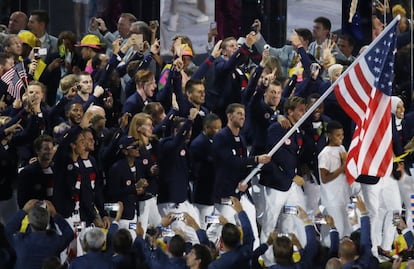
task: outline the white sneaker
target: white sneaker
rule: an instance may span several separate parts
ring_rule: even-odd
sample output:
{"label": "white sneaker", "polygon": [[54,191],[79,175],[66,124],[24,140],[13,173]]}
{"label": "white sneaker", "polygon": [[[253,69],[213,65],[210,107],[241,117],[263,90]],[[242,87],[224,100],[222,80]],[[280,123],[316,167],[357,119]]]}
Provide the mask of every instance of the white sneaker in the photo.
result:
{"label": "white sneaker", "polygon": [[209,17],[207,15],[203,14],[200,15],[195,18],[196,23],[201,23],[209,21]]}

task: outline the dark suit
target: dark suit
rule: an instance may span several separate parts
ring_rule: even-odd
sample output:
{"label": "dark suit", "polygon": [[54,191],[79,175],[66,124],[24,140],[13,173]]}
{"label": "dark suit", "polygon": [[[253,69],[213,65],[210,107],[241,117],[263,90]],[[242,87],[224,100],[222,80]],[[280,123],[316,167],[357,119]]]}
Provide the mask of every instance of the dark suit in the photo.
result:
{"label": "dark suit", "polygon": [[247,148],[243,136],[234,136],[229,127],[226,126],[219,131],[213,138],[212,149],[213,147],[215,174],[215,185],[214,192],[215,202],[219,203],[221,198],[225,198],[231,196],[239,196],[240,198],[240,193],[237,195],[235,192],[239,182],[248,174],[250,168],[251,168],[256,164],[253,157],[247,157]]}
{"label": "dark suit", "polygon": [[30,231],[23,233],[18,232],[22,221],[26,214],[23,210],[19,210],[8,223],[5,228],[6,236],[8,236],[9,241],[16,251],[17,259],[14,269],[30,269],[41,268],[43,261],[46,257],[53,256],[59,257],[60,253],[67,247],[73,238],[73,231],[70,226],[60,215],[56,215],[53,219],[62,233],[62,235],[58,235],[55,231],[39,232]]}
{"label": "dark suit", "polygon": [[20,172],[18,176],[18,181],[17,196],[19,207],[22,208],[24,207],[25,203],[31,199],[46,200],[52,200],[53,194],[54,176],[52,167],[45,169],[41,168],[38,161],[35,162],[24,167]]}
{"label": "dark suit", "polygon": [[196,203],[206,205],[213,205],[214,201],[213,197],[214,191],[215,174],[213,162],[214,160],[212,154],[212,140],[207,137],[204,133],[200,133],[191,143],[190,148],[189,148],[192,166],[191,170],[194,181],[194,185],[193,200]]}
{"label": "dark suit", "polygon": [[181,203],[188,200],[189,182],[189,177],[188,150],[185,141],[187,135],[191,128],[192,122],[191,120],[187,120],[184,124],[178,131],[176,135],[162,139],[159,144],[159,190],[158,203]]}
{"label": "dark suit", "polygon": [[114,267],[111,258],[106,255],[102,252],[89,252],[84,255],[76,258],[70,263],[69,268],[70,269],[86,269],[84,268],[93,269],[113,269]]}
{"label": "dark suit", "polygon": [[[272,157],[271,162],[263,166],[260,181],[259,183],[265,186],[273,188],[280,191],[288,191],[292,183],[292,179],[297,175],[296,169],[298,168],[298,154],[303,144],[302,135],[300,132],[294,132],[284,143]],[[268,127],[267,140],[267,150],[270,151],[273,147],[288,131],[288,129],[283,128],[277,121]]]}
{"label": "dark suit", "polygon": [[142,112],[143,108],[149,101],[150,100],[143,100],[141,96],[138,92],[136,92],[130,96],[125,102],[122,109],[122,114],[123,114],[127,112],[131,113],[131,115],[136,115],[134,114],[138,113]]}

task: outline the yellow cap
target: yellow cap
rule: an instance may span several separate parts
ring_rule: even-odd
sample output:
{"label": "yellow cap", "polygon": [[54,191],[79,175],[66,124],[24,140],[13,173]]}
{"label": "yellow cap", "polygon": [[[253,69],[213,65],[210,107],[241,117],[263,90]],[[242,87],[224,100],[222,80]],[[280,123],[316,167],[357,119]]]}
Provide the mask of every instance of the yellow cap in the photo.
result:
{"label": "yellow cap", "polygon": [[193,52],[191,48],[188,44],[183,44],[181,45],[182,51],[182,56],[188,56],[193,57]]}
{"label": "yellow cap", "polygon": [[75,46],[82,47],[89,47],[97,49],[100,49],[102,45],[98,36],[92,34],[88,34],[83,37],[79,45],[77,45]]}
{"label": "yellow cap", "polygon": [[28,31],[21,31],[18,33],[18,37],[22,40],[22,42],[30,46],[31,48],[39,46],[41,44],[36,44],[39,42],[35,35],[32,32]]}

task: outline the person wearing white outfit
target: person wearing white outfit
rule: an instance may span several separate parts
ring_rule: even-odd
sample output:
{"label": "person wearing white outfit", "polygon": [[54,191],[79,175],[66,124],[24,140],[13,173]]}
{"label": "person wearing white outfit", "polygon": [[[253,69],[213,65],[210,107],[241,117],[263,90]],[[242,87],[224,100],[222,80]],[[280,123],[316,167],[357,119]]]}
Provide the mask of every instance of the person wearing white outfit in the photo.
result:
{"label": "person wearing white outfit", "polygon": [[[392,222],[394,211],[401,212],[402,208],[402,201],[399,189],[399,184],[401,185],[395,177],[395,172],[394,175],[385,176],[381,178],[369,177],[363,177],[361,188],[367,207],[371,215],[371,224],[372,252],[376,257],[378,254],[377,246],[379,246],[386,251],[391,249],[392,243],[394,239],[395,232],[395,228]],[[399,155],[397,152],[397,146],[400,140],[397,136],[396,129],[398,121],[395,120],[395,116],[392,117],[393,141],[393,147],[394,155]],[[399,97],[392,97],[392,110],[395,115]],[[408,195],[408,204],[410,205]]]}
{"label": "person wearing white outfit", "polygon": [[[318,165],[321,183],[321,203],[326,209],[326,213],[333,217],[335,221],[337,230],[340,238],[350,235],[351,231],[348,219],[346,207],[349,200],[350,192],[350,188],[346,180],[345,172],[347,153],[343,145],[344,131],[342,126],[338,121],[333,121],[328,124],[327,129],[329,142],[320,153],[318,156]],[[330,234],[323,234],[324,240],[328,238]],[[328,242],[323,242],[329,245]]]}
{"label": "person wearing white outfit", "polygon": [[[294,232],[298,237],[302,245],[306,245],[306,234],[302,221],[295,216],[284,214],[279,217],[284,205],[299,206],[305,209],[305,197],[301,187],[304,183],[303,177],[298,175],[299,155],[301,151],[303,142],[302,130],[297,129],[284,143],[273,156],[270,163],[263,166],[261,176],[259,183],[265,186],[265,211],[262,222],[262,229],[260,237],[261,242],[265,242],[279,221],[278,231],[284,233]],[[285,101],[284,109],[287,118],[290,122],[292,126],[302,117],[305,112],[306,108],[305,100],[301,97],[294,96]],[[269,151],[278,141],[284,137],[288,129],[283,128],[277,121],[269,126],[267,134],[267,147]],[[271,266],[274,262],[273,251],[269,248],[263,256],[266,266]]]}

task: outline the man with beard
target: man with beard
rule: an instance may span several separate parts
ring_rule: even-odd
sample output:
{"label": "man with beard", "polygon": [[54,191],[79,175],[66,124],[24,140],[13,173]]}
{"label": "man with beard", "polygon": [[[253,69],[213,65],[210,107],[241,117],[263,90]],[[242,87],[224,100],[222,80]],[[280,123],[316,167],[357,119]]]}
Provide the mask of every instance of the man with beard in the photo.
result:
{"label": "man with beard", "polygon": [[[218,132],[213,138],[212,150],[214,158],[215,177],[214,196],[216,210],[222,215],[231,223],[235,224],[238,219],[236,212],[228,202],[231,196],[238,197],[252,225],[253,233],[257,239],[258,233],[256,223],[256,213],[254,205],[251,202],[247,184],[240,183],[247,175],[252,167],[260,163],[264,164],[269,162],[271,158],[266,154],[247,157],[247,148],[245,138],[241,136],[240,131],[244,124],[245,120],[245,111],[244,106],[238,103],[233,103],[228,106],[226,110],[227,120],[227,125]],[[257,245],[259,245],[258,240],[255,240]],[[238,194],[234,191],[238,189]]]}
{"label": "man with beard", "polygon": [[34,140],[33,146],[37,156],[36,161],[24,167],[19,173],[18,178],[17,196],[19,207],[22,208],[30,199],[45,200],[51,200],[53,195],[54,175],[51,163],[55,152],[54,147],[53,138],[48,135],[42,135]]}

